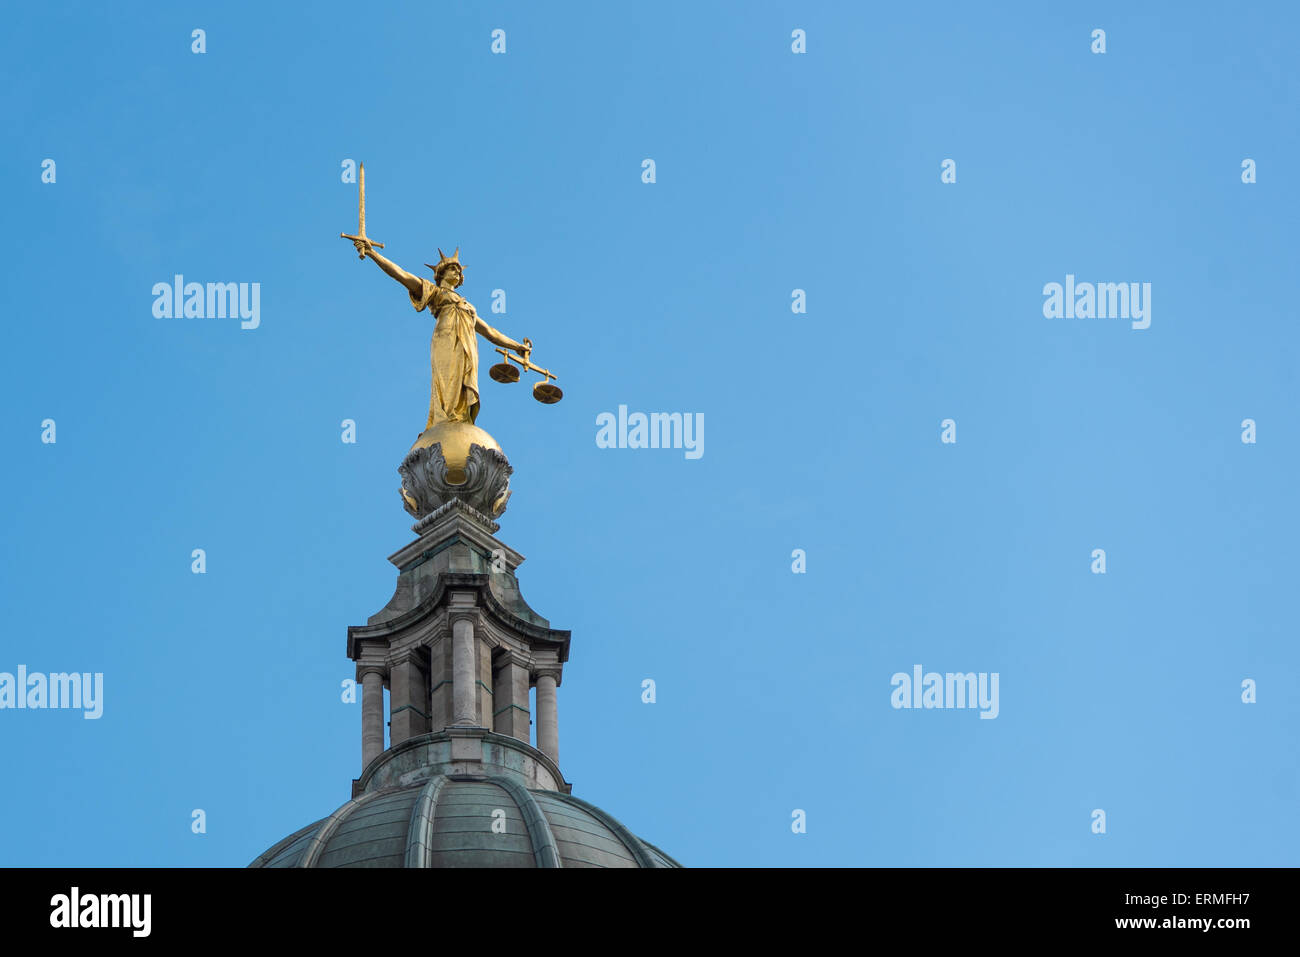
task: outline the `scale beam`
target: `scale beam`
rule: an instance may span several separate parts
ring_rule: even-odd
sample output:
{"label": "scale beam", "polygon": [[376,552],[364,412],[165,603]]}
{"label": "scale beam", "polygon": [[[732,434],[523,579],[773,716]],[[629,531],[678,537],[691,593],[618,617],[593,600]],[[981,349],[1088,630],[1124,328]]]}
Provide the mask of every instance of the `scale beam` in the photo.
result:
{"label": "scale beam", "polygon": [[534,384],[533,397],[545,404],[554,404],[563,398],[563,390],[549,382],[558,377],[548,370],[533,364],[526,355],[522,356],[509,350],[498,347],[495,351],[501,353],[506,361],[492,366],[489,373],[493,380],[504,383],[511,383],[519,381],[521,372],[509,363],[517,363],[525,369],[539,373],[544,377],[542,381]]}

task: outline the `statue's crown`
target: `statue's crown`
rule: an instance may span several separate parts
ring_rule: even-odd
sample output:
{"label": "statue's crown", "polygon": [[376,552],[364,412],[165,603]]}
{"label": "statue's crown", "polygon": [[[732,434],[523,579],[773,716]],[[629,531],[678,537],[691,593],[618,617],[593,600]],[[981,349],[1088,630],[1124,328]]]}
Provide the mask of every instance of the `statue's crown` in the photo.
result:
{"label": "statue's crown", "polygon": [[439,247],[438,250],[440,257],[439,261],[436,265],[425,263],[427,267],[433,270],[436,282],[440,281],[442,272],[453,264],[461,270],[462,278],[464,273],[464,268],[458,259],[459,247],[456,247],[456,249],[450,257],[446,256]]}

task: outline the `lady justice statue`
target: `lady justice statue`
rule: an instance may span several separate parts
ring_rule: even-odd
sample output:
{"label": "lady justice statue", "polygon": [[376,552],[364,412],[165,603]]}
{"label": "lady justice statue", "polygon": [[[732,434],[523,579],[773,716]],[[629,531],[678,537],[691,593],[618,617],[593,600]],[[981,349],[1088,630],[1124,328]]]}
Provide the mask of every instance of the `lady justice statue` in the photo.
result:
{"label": "lady justice statue", "polygon": [[458,259],[459,248],[448,258],[440,248],[438,265],[424,264],[434,272],[434,281],[414,276],[377,252],[365,240],[357,239],[354,244],[362,258],[369,256],[383,271],[407,288],[412,304],[417,311],[429,310],[436,318],[431,344],[432,386],[427,429],[443,421],[475,423],[479,410],[477,334],[493,343],[527,357],[533,347],[527,337],[520,343],[501,333],[478,316],[473,305],[454,291],[463,284],[463,268]]}
{"label": "lady justice statue", "polygon": [[359,227],[357,235],[339,234],[352,241],[361,259],[369,257],[387,274],[407,288],[411,303],[417,311],[429,310],[436,318],[431,344],[432,378],[430,404],[425,430],[420,434],[399,470],[405,482],[401,491],[406,510],[421,520],[455,497],[493,519],[504,511],[509,494],[507,477],[513,472],[495,439],[475,424],[480,409],[477,338],[479,334],[495,345],[506,360],[490,369],[492,377],[499,382],[518,382],[520,372],[509,363],[543,374],[543,380],[534,386],[534,397],[548,405],[563,398],[551,372],[531,364],[532,341],[526,337],[520,343],[487,324],[477,313],[473,305],[455,291],[463,284],[464,270],[459,260],[459,248],[448,258],[440,248],[438,264],[424,264],[433,271],[433,281],[414,276],[375,250],[384,246],[365,236],[365,177],[363,164],[359,173]]}

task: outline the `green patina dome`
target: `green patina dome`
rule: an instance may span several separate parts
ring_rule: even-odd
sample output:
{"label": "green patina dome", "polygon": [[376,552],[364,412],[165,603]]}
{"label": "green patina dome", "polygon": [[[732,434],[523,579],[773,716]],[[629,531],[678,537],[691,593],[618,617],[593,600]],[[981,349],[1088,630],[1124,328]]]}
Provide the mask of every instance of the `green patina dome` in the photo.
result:
{"label": "green patina dome", "polygon": [[562,791],[539,788],[537,784],[553,783],[552,767],[542,753],[514,739],[482,730],[424,734],[382,754],[358,781],[362,793],[328,816],[286,837],[257,858],[250,867],[504,868],[509,867],[680,867],[676,860],[635,836],[609,814]]}

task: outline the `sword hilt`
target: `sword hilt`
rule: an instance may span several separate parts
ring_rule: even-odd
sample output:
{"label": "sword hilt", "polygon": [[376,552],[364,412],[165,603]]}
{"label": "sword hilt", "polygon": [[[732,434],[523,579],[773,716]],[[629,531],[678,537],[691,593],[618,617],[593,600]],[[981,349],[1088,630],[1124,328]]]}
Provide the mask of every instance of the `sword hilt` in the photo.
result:
{"label": "sword hilt", "polygon": [[[383,249],[385,244],[374,241],[363,235],[357,236],[341,233],[339,238],[345,238],[354,241],[364,241],[370,247]],[[364,259],[364,254],[359,254],[359,258]]]}

